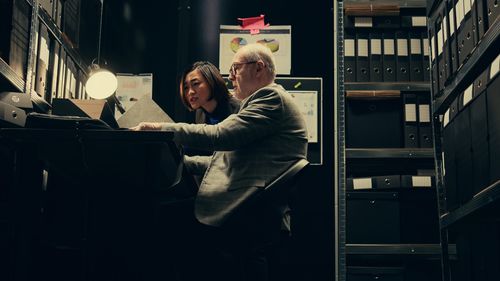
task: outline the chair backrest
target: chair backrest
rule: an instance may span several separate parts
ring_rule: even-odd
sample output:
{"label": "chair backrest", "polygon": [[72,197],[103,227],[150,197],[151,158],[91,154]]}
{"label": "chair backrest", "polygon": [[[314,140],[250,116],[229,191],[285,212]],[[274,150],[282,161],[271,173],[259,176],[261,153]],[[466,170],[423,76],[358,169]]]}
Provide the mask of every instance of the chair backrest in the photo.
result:
{"label": "chair backrest", "polygon": [[310,163],[305,159],[301,159],[296,162],[278,177],[265,187],[266,191],[270,192],[277,188],[281,186],[285,183],[292,179]]}
{"label": "chair backrest", "polygon": [[279,233],[282,226],[283,220],[285,213],[288,209],[288,205],[291,194],[296,186],[297,181],[295,180],[309,164],[306,159],[300,159],[292,165],[275,179],[263,188],[261,192],[255,193],[252,197],[248,198],[244,204],[229,218],[225,225],[230,228],[234,227],[248,230],[249,233],[260,234],[256,232],[261,231],[260,235],[269,237],[273,233]]}

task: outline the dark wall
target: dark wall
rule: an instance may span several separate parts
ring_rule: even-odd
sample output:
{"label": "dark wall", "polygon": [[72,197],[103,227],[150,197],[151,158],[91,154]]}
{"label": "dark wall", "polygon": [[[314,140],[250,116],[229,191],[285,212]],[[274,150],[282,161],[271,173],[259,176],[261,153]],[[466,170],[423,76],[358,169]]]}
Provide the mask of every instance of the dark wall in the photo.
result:
{"label": "dark wall", "polygon": [[305,279],[316,280],[333,280],[334,272],[334,168],[333,164],[334,156],[333,103],[335,94],[333,80],[334,62],[333,35],[333,1],[315,0],[306,1],[301,4],[284,0],[267,1],[201,0],[157,1],[147,0],[126,1],[110,0],[106,2],[105,29],[103,35],[103,54],[114,71],[132,73],[153,72],[154,98],[177,121],[189,121],[191,117],[181,105],[177,93],[177,78],[179,71],[188,64],[198,60],[208,60],[217,65],[219,60],[219,25],[238,25],[238,17],[252,17],[262,14],[266,15],[266,23],[273,25],[292,25],[292,68],[290,76],[301,77],[323,77],[323,166],[312,166],[308,184],[305,188],[303,200],[307,206],[307,243],[304,247],[307,261],[310,267],[302,273]]}

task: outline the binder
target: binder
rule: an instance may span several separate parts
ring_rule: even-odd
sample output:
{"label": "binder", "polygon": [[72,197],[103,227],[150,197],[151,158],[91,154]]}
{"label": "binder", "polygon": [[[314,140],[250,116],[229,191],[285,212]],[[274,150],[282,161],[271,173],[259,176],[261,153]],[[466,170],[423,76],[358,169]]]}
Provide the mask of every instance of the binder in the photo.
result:
{"label": "binder", "polygon": [[451,115],[452,108],[456,103],[452,103],[451,107],[446,111],[443,117],[442,142],[443,171],[444,177],[445,186],[446,204],[446,210],[451,211],[455,209],[459,206],[458,202],[457,185],[457,178],[455,150],[455,124],[453,119]]}
{"label": "binder", "polygon": [[[472,158],[471,147],[472,149],[471,138],[470,112],[467,109],[457,113],[454,120],[455,126],[455,134],[454,138],[455,144],[455,149],[457,180],[457,190],[460,204],[467,202],[472,198]],[[463,107],[463,104],[459,104],[459,107]]]}
{"label": "binder", "polygon": [[491,28],[498,17],[499,17],[500,13],[500,5],[498,5],[498,0],[486,0],[487,5],[488,23],[488,27]]}
{"label": "binder", "polygon": [[463,63],[463,59],[465,58],[464,51],[465,36],[466,30],[465,32],[464,8],[463,1],[465,0],[457,0],[456,4],[455,5],[456,21],[457,37],[457,51],[458,49],[457,55],[458,63],[457,70]]}
{"label": "binder", "polygon": [[435,23],[435,26],[437,34],[437,51],[438,77],[439,81],[438,88],[440,93],[443,90],[445,86],[446,73],[445,64],[445,54],[443,53],[444,49],[444,36],[443,31],[442,18],[438,17]]}
{"label": "binder", "polygon": [[486,8],[487,6],[484,0],[475,0],[473,6],[475,6],[475,8],[477,15],[477,43],[481,40],[484,35],[486,31],[487,25],[486,21],[487,15],[487,10]]}
{"label": "binder", "polygon": [[374,185],[376,189],[391,188],[397,188],[401,187],[401,179],[400,175],[387,175],[383,176],[377,176],[373,177]]}
{"label": "binder", "polygon": [[392,192],[379,192],[365,191],[363,192],[348,192],[346,195],[346,212],[347,216],[346,223],[347,243],[372,244],[401,243],[400,231],[401,231],[400,223],[401,219],[400,214],[400,205],[398,193]]}
{"label": "binder", "polygon": [[429,27],[430,47],[430,54],[431,74],[432,74],[430,78],[431,80],[432,91],[435,97],[440,95],[439,88],[439,81],[437,57],[437,51],[436,47],[437,43],[436,44],[437,35],[435,32],[435,28],[432,23]]}
{"label": "binder", "polygon": [[60,57],[59,58],[60,50],[60,44],[55,40],[53,40],[52,53],[53,55],[51,60],[52,60],[51,76],[50,87],[50,95],[46,101],[51,102],[52,99],[57,97],[57,85],[59,69]]}
{"label": "binder", "polygon": [[72,80],[74,64],[70,56],[67,56],[66,61],[65,81],[64,92],[66,94],[64,94],[66,98],[74,99],[75,98],[73,94],[72,93],[72,84],[73,80]]}
{"label": "binder", "polygon": [[488,120],[487,115],[486,94],[481,94],[474,99],[468,108],[470,109],[471,136],[472,158],[472,172],[473,194],[476,194],[489,185],[490,181],[489,177],[490,169],[489,165],[490,157],[488,138]]}
{"label": "binder", "polygon": [[383,82],[383,68],[382,45],[382,33],[372,32],[370,35],[370,75],[371,81],[376,82]]}
{"label": "binder", "polygon": [[417,123],[418,121],[417,102],[417,98],[415,94],[409,93],[405,93],[403,97],[404,103],[404,147],[409,148],[414,148],[418,147],[418,127]]}
{"label": "binder", "polygon": [[355,51],[355,40],[353,35],[348,33],[347,32],[345,37],[344,44],[344,63],[345,69],[344,73],[345,78],[345,82],[355,82],[356,80],[356,70],[355,66],[356,62]]}
{"label": "binder", "polygon": [[419,146],[423,148],[432,148],[433,146],[432,128],[431,121],[432,121],[431,116],[431,110],[430,105],[431,101],[429,92],[425,92],[418,95],[418,123],[419,129],[418,127],[419,137]]}
{"label": "binder", "polygon": [[63,6],[64,0],[55,0],[54,5],[54,19],[55,21],[57,26],[61,29],[62,27],[62,22]]}
{"label": "binder", "polygon": [[410,81],[424,81],[423,74],[423,60],[422,45],[422,41],[420,37],[421,35],[420,33],[410,32]]}
{"label": "binder", "polygon": [[49,65],[50,53],[49,49],[50,43],[50,39],[47,28],[44,24],[41,24],[39,34],[37,58],[36,65],[35,86],[35,90],[41,98],[47,99],[47,94],[46,90],[48,85],[47,76]]}
{"label": "binder", "polygon": [[423,55],[422,70],[423,68],[423,80],[426,81],[430,81],[431,66],[430,57],[430,49],[429,40],[426,33],[422,33],[422,37]]}
{"label": "binder", "polygon": [[451,77],[450,60],[450,51],[449,30],[449,25],[446,7],[444,4],[442,12],[441,13],[441,18],[443,19],[442,23],[443,35],[443,45],[444,67],[444,78],[445,84],[449,77]]}
{"label": "binder", "polygon": [[463,0],[464,22],[464,26],[463,31],[461,34],[462,36],[460,41],[462,46],[462,52],[459,53],[459,58],[462,64],[464,63],[472,51],[475,45],[474,40],[474,27],[471,8],[471,4],[470,0]]}
{"label": "binder", "polygon": [[449,38],[450,64],[449,62],[450,70],[450,75],[453,75],[457,70],[459,65],[458,61],[457,40],[456,24],[455,7],[454,2],[453,0],[449,3],[448,12],[449,34]]}
{"label": "binder", "polygon": [[369,82],[370,80],[369,54],[368,41],[368,33],[358,33],[356,36],[356,81],[359,82]]}
{"label": "binder", "polygon": [[51,91],[51,95],[49,99],[50,102],[53,98],[57,98],[58,90],[58,82],[60,67],[60,61],[61,63],[60,54],[60,45],[55,39],[53,42],[53,52],[52,50],[53,56],[53,64],[52,71],[51,88],[50,86]]}
{"label": "binder", "polygon": [[474,0],[470,0],[471,10],[471,19],[472,23],[471,28],[473,36],[473,48],[478,44],[479,38],[479,33],[478,35],[479,29],[479,25],[478,27],[479,19],[479,15],[477,9],[477,2],[479,1]]}
{"label": "binder", "polygon": [[399,16],[378,16],[373,18],[373,26],[376,28],[383,28],[392,29],[399,28],[401,25],[401,21]]}
{"label": "binder", "polygon": [[396,34],[397,56],[397,72],[396,77],[398,82],[409,81],[410,75],[410,67],[408,49],[408,33],[405,31],[397,31]]}
{"label": "binder", "polygon": [[66,61],[66,51],[61,46],[60,51],[61,49],[59,68],[58,78],[57,83],[58,83],[57,88],[57,97],[60,98],[64,98],[66,97],[65,92],[66,68],[67,70]]}
{"label": "binder", "polygon": [[[490,79],[494,80],[491,80],[487,87],[486,94],[487,107],[488,129],[489,138],[490,158],[490,184],[500,179],[500,157],[497,156],[500,155],[500,111],[498,110],[498,106],[500,103],[500,95],[498,94],[498,90],[500,86],[500,80],[497,75],[493,79],[493,75],[498,69],[498,65],[492,65],[490,71]],[[492,70],[496,67],[496,71]]]}
{"label": "binder", "polygon": [[348,99],[346,103],[346,146],[350,148],[398,148],[402,147],[402,129],[401,122],[402,118],[401,99],[381,99],[377,100],[359,99]]}
{"label": "binder", "polygon": [[396,66],[395,39],[391,33],[384,33],[383,48],[383,65],[384,69],[383,76],[383,80],[386,82],[392,82],[396,81]]}
{"label": "binder", "polygon": [[486,90],[489,76],[490,67],[488,67],[475,79],[474,84],[473,95],[474,97],[478,97],[482,92]]}

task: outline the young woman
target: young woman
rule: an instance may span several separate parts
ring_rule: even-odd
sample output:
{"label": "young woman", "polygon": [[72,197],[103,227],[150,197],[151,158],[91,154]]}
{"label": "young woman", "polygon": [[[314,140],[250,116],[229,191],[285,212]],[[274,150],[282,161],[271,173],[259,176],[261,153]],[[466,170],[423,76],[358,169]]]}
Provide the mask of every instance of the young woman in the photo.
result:
{"label": "young woman", "polygon": [[229,115],[238,111],[239,107],[239,101],[230,94],[222,77],[218,69],[212,63],[205,61],[200,61],[193,64],[183,72],[180,81],[180,97],[187,109],[191,111],[196,110],[195,123],[216,124],[223,120]]}

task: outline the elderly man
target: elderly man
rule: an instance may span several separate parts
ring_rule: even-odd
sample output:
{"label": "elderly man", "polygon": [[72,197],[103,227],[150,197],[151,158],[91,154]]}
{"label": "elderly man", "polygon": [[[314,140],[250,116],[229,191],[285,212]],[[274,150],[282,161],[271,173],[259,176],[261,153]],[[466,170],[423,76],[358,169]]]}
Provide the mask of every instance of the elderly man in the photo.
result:
{"label": "elderly man", "polygon": [[[281,86],[274,83],[275,73],[275,62],[271,51],[262,44],[249,44],[239,49],[233,58],[229,78],[233,84],[235,97],[241,101],[239,113],[228,116],[224,121],[215,125],[176,123],[142,123],[132,130],[162,130],[174,132],[174,140],[178,143],[200,148],[210,149],[216,152],[211,156],[185,157],[186,168],[193,173],[204,175],[195,200],[194,212],[198,221],[215,229],[229,230],[214,233],[219,241],[232,240],[227,242],[229,255],[242,255],[246,257],[232,257],[236,259],[253,259],[253,261],[244,261],[246,279],[252,280],[266,280],[265,266],[261,266],[259,254],[264,243],[247,230],[259,225],[245,226],[246,221],[251,221],[252,213],[247,211],[244,216],[238,218],[238,212],[247,199],[259,191],[297,161],[306,157],[307,147],[306,126],[299,110],[290,96]],[[233,221],[238,226],[231,230]],[[263,210],[256,208],[255,215]],[[264,212],[262,219],[267,218]]]}

